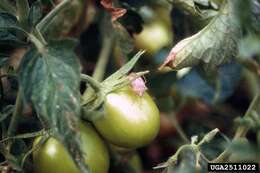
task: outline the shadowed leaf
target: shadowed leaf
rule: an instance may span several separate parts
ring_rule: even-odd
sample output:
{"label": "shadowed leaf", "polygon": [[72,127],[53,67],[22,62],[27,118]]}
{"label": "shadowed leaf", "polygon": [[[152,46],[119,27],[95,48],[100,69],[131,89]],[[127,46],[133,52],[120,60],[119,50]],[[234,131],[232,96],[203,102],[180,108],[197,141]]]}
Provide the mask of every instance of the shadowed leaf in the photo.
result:
{"label": "shadowed leaf", "polygon": [[4,12],[0,12],[0,45],[3,44],[14,44],[14,43],[19,45],[21,44],[25,44],[18,36],[18,32],[21,32],[21,30],[18,25],[18,22],[16,17],[8,13]]}

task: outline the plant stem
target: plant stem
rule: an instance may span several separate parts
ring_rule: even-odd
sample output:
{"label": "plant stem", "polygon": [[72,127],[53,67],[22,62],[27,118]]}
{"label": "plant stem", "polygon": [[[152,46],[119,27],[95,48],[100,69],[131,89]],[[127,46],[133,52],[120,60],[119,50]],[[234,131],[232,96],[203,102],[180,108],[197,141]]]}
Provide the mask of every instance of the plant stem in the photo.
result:
{"label": "plant stem", "polygon": [[255,75],[253,73],[246,69],[244,69],[243,74],[245,79],[248,84],[249,92],[249,94],[250,96],[252,100],[256,94],[257,95],[258,92],[260,92],[260,79]]}
{"label": "plant stem", "polygon": [[16,102],[15,105],[15,109],[12,116],[11,121],[8,128],[7,135],[8,137],[12,136],[16,129],[17,124],[18,120],[19,117],[18,117],[21,112],[22,112],[23,106],[23,102],[21,96],[21,94],[20,89],[17,94]]}
{"label": "plant stem", "polygon": [[30,10],[28,1],[26,0],[16,0],[16,4],[18,16],[18,19],[23,29],[27,30],[28,24],[28,19],[27,21],[29,14],[29,10]]}
{"label": "plant stem", "polygon": [[7,12],[14,15],[15,17],[16,15],[16,10],[12,4],[7,0],[0,0],[0,9],[2,9]]}
{"label": "plant stem", "polygon": [[[98,59],[98,61],[92,76],[93,76],[94,79],[99,82],[100,81],[103,79],[105,72],[106,66],[108,62],[109,57],[111,50],[112,44],[112,40],[114,40],[110,37],[105,37],[103,41],[103,45],[100,53]],[[88,100],[88,96],[89,98],[91,94],[90,95],[91,90],[87,89],[86,89],[82,96],[83,100]]]}
{"label": "plant stem", "polygon": [[171,118],[172,121],[170,122],[172,122],[174,127],[178,133],[179,135],[185,143],[189,144],[190,142],[190,141],[186,134],[182,128],[179,124],[178,120],[176,119],[176,115],[174,114]]}
{"label": "plant stem", "polygon": [[33,32],[33,33],[35,36],[36,37],[45,45],[47,45],[47,43],[45,39],[41,33],[36,27]]}
{"label": "plant stem", "polygon": [[65,0],[63,1],[59,4],[47,15],[41,20],[41,22],[36,25],[36,27],[41,33],[45,33],[49,27],[51,23],[57,14],[59,13],[67,7],[70,2],[72,2],[72,0]]}
{"label": "plant stem", "polygon": [[86,81],[87,83],[91,85],[91,86],[95,91],[99,91],[102,86],[100,83],[93,78],[87,75],[83,74],[81,74],[81,79],[82,81]]}
{"label": "plant stem", "polygon": [[221,93],[221,81],[219,80],[217,80],[215,84],[215,94],[213,99],[213,103],[216,104],[217,104],[218,101],[220,97]]}
{"label": "plant stem", "polygon": [[44,129],[37,132],[34,132],[30,133],[22,134],[14,136],[10,136],[5,138],[1,140],[0,139],[0,143],[2,143],[9,140],[16,139],[22,139],[33,138],[39,136],[44,136],[42,135],[46,134],[46,130]]}
{"label": "plant stem", "polygon": [[108,64],[109,56],[111,51],[112,45],[112,38],[110,37],[105,37],[103,42],[103,46],[98,59],[97,66],[96,64],[95,70],[92,76],[92,77],[98,81],[102,81],[103,78],[105,73],[107,62]]}
{"label": "plant stem", "polygon": [[[260,106],[260,93],[259,91],[252,101],[249,107],[244,116],[245,117],[249,117],[254,110]],[[233,138],[233,141],[238,139],[241,138],[245,137],[249,129],[249,127],[241,125],[241,126],[238,127]],[[228,148],[218,156],[213,162],[219,163],[220,162],[224,162],[230,157],[231,153],[229,152],[229,148]]]}
{"label": "plant stem", "polygon": [[[256,96],[254,98],[244,116],[245,117],[249,117],[253,111],[257,109],[259,106],[260,108],[260,92],[258,92]],[[234,139],[239,139],[237,138],[245,137],[249,129],[249,127],[245,126],[241,126],[243,125],[239,126],[235,134]]]}
{"label": "plant stem", "polygon": [[45,47],[44,43],[41,42],[35,35],[31,34],[29,34],[29,38],[34,44],[38,50],[41,54],[44,53],[45,49]]}

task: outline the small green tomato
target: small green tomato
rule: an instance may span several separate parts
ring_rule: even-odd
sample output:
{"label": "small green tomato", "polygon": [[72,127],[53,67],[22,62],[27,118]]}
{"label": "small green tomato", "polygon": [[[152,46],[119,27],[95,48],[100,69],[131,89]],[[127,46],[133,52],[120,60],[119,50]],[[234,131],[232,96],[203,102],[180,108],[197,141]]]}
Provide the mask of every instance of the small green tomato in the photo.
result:
{"label": "small green tomato", "polygon": [[[34,169],[35,173],[81,173],[79,169],[76,166],[73,161],[70,157],[65,148],[59,141],[54,138],[49,138],[40,148],[33,152],[33,161]],[[81,142],[82,148],[86,155],[85,158],[85,162],[88,166],[91,172],[92,173],[107,173],[109,168],[109,155],[106,146],[100,137],[96,132],[91,125],[80,123],[80,130]],[[37,137],[34,142],[35,147],[42,137]]]}

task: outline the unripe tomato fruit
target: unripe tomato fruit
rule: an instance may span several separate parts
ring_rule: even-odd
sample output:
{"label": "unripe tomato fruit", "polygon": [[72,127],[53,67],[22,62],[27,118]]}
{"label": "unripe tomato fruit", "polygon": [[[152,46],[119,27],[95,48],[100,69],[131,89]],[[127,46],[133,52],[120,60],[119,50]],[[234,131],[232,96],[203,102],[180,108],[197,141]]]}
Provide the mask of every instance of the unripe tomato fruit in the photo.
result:
{"label": "unripe tomato fruit", "polygon": [[113,92],[107,95],[104,105],[104,116],[98,119],[93,122],[96,128],[101,134],[105,138],[111,143],[118,146],[122,147],[131,148],[137,148],[145,145],[151,142],[156,136],[159,130],[160,124],[159,111],[153,100],[145,91],[141,97],[135,92],[128,86],[127,86]]}
{"label": "unripe tomato fruit", "polygon": [[[50,138],[38,149],[34,153],[33,151],[33,155],[34,169],[35,173],[81,173],[81,171],[77,168],[72,159],[71,159],[64,146],[54,138]],[[109,155],[106,146],[100,137],[96,132],[91,125],[80,123],[80,132],[82,148],[86,154],[85,158],[85,162],[88,166],[91,172],[92,173],[107,173],[109,168]],[[40,141],[41,137],[37,137],[34,142],[34,147]]]}
{"label": "unripe tomato fruit", "polygon": [[172,37],[171,33],[167,27],[161,22],[156,21],[151,23],[143,26],[143,31],[139,34],[134,35],[135,44],[138,49],[142,49],[146,50],[148,54],[153,55],[158,52],[161,48],[170,44],[172,39],[171,37]]}

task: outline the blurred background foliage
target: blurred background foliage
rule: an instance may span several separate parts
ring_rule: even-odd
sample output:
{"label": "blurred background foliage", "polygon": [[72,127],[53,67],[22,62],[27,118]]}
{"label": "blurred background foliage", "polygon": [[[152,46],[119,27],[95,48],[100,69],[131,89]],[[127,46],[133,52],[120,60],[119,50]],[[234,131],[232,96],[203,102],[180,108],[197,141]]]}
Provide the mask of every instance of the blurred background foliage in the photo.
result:
{"label": "blurred background foliage", "polygon": [[[43,33],[48,40],[66,37],[78,37],[79,41],[75,50],[82,64],[82,72],[91,75],[101,51],[105,48],[104,39],[107,35],[113,35],[113,42],[109,45],[107,54],[111,55],[106,71],[107,76],[123,65],[140,49],[147,50],[137,65],[134,71],[149,70],[149,74],[145,76],[150,93],[158,105],[161,112],[161,127],[159,135],[150,145],[132,152],[127,152],[115,149],[112,159],[111,173],[141,173],[162,172],[163,170],[153,170],[152,168],[165,161],[176,152],[179,147],[190,142],[193,135],[197,135],[200,140],[212,129],[218,128],[220,132],[213,140],[203,145],[202,152],[210,161],[215,158],[228,147],[232,153],[228,161],[240,162],[251,161],[260,162],[260,102],[252,115],[246,118],[242,118],[246,112],[254,96],[259,93],[260,85],[260,0],[236,0],[233,4],[236,12],[235,19],[239,24],[242,30],[242,36],[238,42],[237,54],[232,61],[219,66],[215,72],[205,71],[200,64],[175,71],[164,70],[159,72],[158,67],[162,64],[174,45],[176,45],[179,41],[196,33],[208,24],[218,13],[225,0],[122,0],[114,1],[115,6],[127,9],[127,13],[116,22],[111,23],[109,14],[100,4],[99,0],[74,0],[71,6],[55,17],[52,27]],[[0,75],[1,79],[0,90],[0,117],[2,140],[13,110],[17,88],[16,71],[19,63],[26,50],[23,45],[27,44],[23,37],[16,33],[1,33],[0,38]],[[31,139],[18,139],[10,150],[12,154],[8,156],[8,167],[2,167],[3,171],[14,170],[18,172],[22,170],[20,163],[30,148]],[[163,172],[194,172],[196,168],[194,150],[184,149],[178,157],[178,163],[174,165],[169,164]],[[40,126],[30,105],[26,105],[17,130],[20,134],[38,131]],[[63,0],[30,0],[29,2],[32,8],[32,25]],[[237,127],[242,125],[251,128],[247,136],[231,143],[233,135]],[[0,143],[0,161],[3,157],[7,151]],[[31,169],[30,158],[24,163],[27,170]],[[17,44],[6,44],[11,40],[15,40]],[[202,168],[205,160],[200,159]],[[81,85],[81,90],[85,90],[85,85]],[[3,161],[0,165],[7,165]]]}

